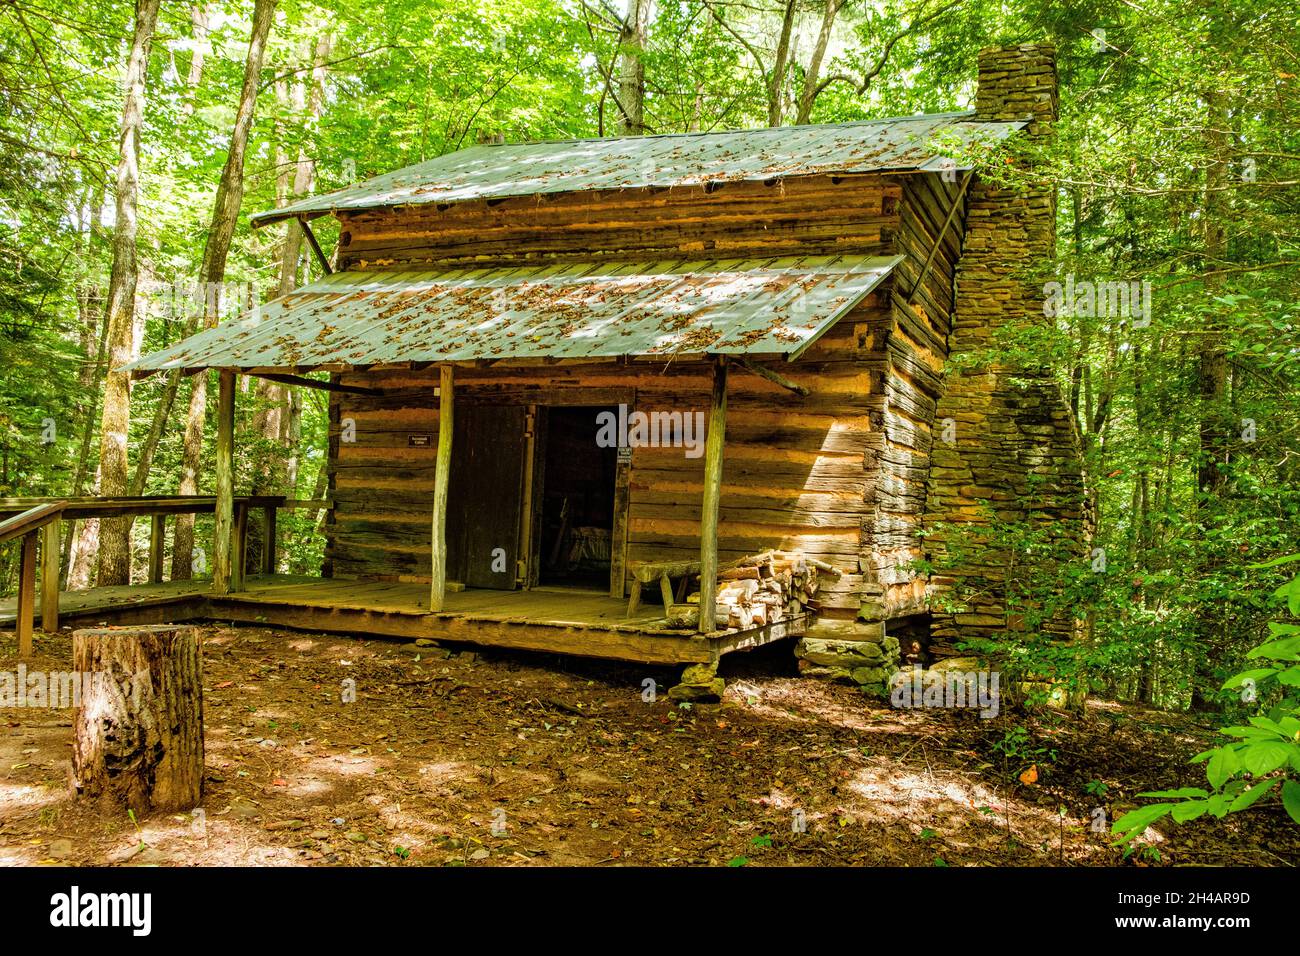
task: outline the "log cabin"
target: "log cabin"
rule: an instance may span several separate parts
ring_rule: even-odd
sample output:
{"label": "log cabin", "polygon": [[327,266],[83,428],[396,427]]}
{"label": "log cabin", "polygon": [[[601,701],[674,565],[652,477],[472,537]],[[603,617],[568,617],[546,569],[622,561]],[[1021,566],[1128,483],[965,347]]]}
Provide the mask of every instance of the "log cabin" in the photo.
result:
{"label": "log cabin", "polygon": [[[902,658],[929,661],[1021,622],[994,546],[943,565],[948,536],[998,522],[1032,521],[1072,554],[1082,548],[1083,488],[1074,421],[1046,371],[993,364],[981,354],[1007,324],[1042,313],[1041,283],[1025,267],[1053,256],[1055,199],[1048,185],[1010,187],[982,175],[975,159],[1050,133],[1057,107],[1054,51],[1035,44],[983,51],[974,110],[839,124],[538,143],[479,145],[252,217],[256,228],[294,220],[315,252],[323,277],[247,314],[136,361],[131,373],[219,373],[213,585],[113,611],[122,623],[203,617],[514,647],[685,666],[683,697],[715,692],[721,655],[791,637],[803,667],[879,689]],[[237,376],[260,376],[329,391],[330,427],[325,572],[312,582],[249,572],[243,546],[250,500],[237,496],[231,461]],[[326,256],[311,227],[322,216],[338,221],[338,247]],[[1067,634],[1068,614],[1049,614],[1037,627]]]}

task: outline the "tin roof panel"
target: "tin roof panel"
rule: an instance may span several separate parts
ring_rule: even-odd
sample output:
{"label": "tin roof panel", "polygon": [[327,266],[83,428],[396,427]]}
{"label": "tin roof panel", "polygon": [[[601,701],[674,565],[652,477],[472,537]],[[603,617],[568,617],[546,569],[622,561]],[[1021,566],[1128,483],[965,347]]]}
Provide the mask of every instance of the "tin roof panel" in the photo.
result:
{"label": "tin roof panel", "polygon": [[966,112],[844,123],[727,131],[478,146],[463,149],[341,189],[252,216],[255,227],[298,216],[312,217],[333,212],[590,190],[686,186],[823,173],[859,173],[942,169],[945,160],[934,136],[945,132],[964,145],[999,142],[1025,123],[976,121]]}
{"label": "tin roof panel", "polygon": [[571,359],[720,354],[797,356],[886,277],[901,258],[820,257],[613,264],[576,264],[431,272],[362,271],[333,274],[223,324],[144,357],[127,367],[138,374],[162,370],[212,368],[306,370],[313,368],[475,360]]}

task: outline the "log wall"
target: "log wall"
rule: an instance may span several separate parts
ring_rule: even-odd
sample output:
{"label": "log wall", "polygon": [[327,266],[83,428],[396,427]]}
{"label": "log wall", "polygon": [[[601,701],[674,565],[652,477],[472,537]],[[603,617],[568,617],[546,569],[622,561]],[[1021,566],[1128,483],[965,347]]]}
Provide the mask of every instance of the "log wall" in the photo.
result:
{"label": "log wall", "polygon": [[342,269],[484,266],[552,261],[647,260],[690,257],[695,259],[829,254],[888,255],[898,227],[902,182],[877,175],[842,176],[816,176],[766,182],[743,182],[696,187],[558,194],[354,213],[341,216],[338,267]]}
{"label": "log wall", "polygon": [[[883,405],[884,372],[873,346],[889,323],[888,292],[877,290],[793,365],[780,371],[813,391],[805,399],[737,366],[731,373],[719,539],[721,561],[772,547],[803,550],[850,572],[823,591],[827,607],[849,617],[858,609],[863,576],[859,571],[870,481],[865,465],[878,423],[869,410]],[[336,421],[331,425],[333,514],[326,554],[335,575],[425,581],[430,573],[430,513],[438,423],[435,368],[421,371],[352,372],[341,376],[342,383],[382,389],[382,396],[334,395]],[[546,396],[564,390],[569,403],[607,404],[611,395],[629,395],[635,411],[709,412],[710,366],[699,362],[651,363],[457,369],[457,402],[547,403]],[[698,555],[704,458],[687,458],[682,448],[637,447],[633,451],[629,487],[627,560],[695,559]],[[430,435],[428,446],[410,447],[409,434]]]}
{"label": "log wall", "polygon": [[[937,432],[935,417],[953,317],[956,267],[961,255],[966,206],[958,176],[948,183],[940,173],[908,177],[901,203],[897,251],[907,257],[894,272],[894,285],[889,298],[890,328],[881,350],[884,386],[880,423],[865,463],[871,481],[869,514],[864,525],[861,569],[865,576],[859,618],[868,621],[880,621],[927,610],[927,585],[914,564],[925,556],[920,535],[932,445]],[[955,203],[957,207],[947,229],[943,227]]]}

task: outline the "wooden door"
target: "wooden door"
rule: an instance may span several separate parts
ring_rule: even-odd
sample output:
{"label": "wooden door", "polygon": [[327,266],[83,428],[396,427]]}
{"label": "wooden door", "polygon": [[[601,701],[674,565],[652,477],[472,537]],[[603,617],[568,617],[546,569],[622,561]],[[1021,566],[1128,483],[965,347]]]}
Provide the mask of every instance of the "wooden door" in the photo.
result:
{"label": "wooden door", "polygon": [[517,585],[518,562],[521,556],[520,530],[523,499],[526,409],[522,406],[462,405],[457,407],[447,510],[448,577],[473,588],[514,589]]}

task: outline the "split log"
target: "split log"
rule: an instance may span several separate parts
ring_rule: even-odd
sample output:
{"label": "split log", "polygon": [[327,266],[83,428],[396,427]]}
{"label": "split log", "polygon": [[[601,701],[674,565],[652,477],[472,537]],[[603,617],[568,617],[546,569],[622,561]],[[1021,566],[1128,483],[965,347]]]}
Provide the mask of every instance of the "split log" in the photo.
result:
{"label": "split log", "polygon": [[697,593],[697,603],[676,603],[670,606],[667,613],[668,626],[672,628],[694,628],[698,626],[699,616],[698,597]]}
{"label": "split log", "polygon": [[73,780],[79,794],[136,811],[191,809],[201,802],[204,767],[201,640],[193,627],[159,625],[151,626],[76,630],[73,637],[74,670],[82,676],[82,701],[74,719]]}
{"label": "split log", "polygon": [[[713,604],[715,621],[729,628],[750,628],[778,622],[816,606],[815,597],[819,589],[819,573],[827,568],[838,577],[840,572],[829,565],[800,553],[789,553],[770,550],[734,561],[720,568],[717,577],[717,591]],[[680,594],[670,602],[665,596],[668,627],[675,628],[698,627],[701,593],[697,590],[686,595],[684,604]]]}

